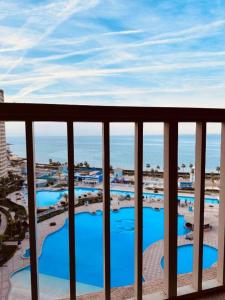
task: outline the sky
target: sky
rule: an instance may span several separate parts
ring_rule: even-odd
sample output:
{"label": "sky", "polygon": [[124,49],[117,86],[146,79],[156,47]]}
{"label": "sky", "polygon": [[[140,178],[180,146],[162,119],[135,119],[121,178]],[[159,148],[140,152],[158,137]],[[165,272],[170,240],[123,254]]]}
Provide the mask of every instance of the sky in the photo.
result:
{"label": "sky", "polygon": [[[100,105],[211,107],[225,108],[225,0],[219,0],[87,0],[53,0],[49,1],[39,0],[0,0],[0,88],[4,90],[6,102],[58,103]],[[22,127],[14,124],[7,125],[8,134],[18,134]],[[95,134],[100,126],[95,125],[82,131],[87,134]],[[156,133],[162,130],[160,126],[152,126],[146,131]],[[114,131],[119,134],[128,132],[128,126],[121,130],[119,125]],[[46,126],[39,126],[40,134],[47,134]],[[184,133],[190,133],[187,125]],[[213,126],[212,132],[218,130]],[[61,126],[57,125],[60,134]]]}

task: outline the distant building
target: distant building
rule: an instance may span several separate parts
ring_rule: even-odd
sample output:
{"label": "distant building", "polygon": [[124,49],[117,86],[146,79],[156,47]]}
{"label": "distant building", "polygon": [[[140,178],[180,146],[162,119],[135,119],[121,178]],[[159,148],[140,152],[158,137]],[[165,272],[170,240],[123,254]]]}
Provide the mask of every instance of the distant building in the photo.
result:
{"label": "distant building", "polygon": [[[3,177],[7,176],[7,168],[8,164],[7,155],[6,141],[5,128],[5,123],[2,121],[0,121],[0,178]],[[0,106],[4,101],[4,94],[2,90],[0,90]]]}
{"label": "distant building", "polygon": [[48,181],[44,179],[36,179],[36,187],[40,187],[39,188],[48,186]]}
{"label": "distant building", "polygon": [[179,189],[193,189],[193,182],[191,181],[179,181],[178,184]]}
{"label": "distant building", "polygon": [[[115,168],[114,171],[112,182],[113,183],[125,183],[125,182],[126,181],[124,176],[123,173],[123,169],[121,168]],[[130,183],[129,182],[129,179],[128,181],[126,183]]]}
{"label": "distant building", "polygon": [[[36,181],[36,187],[38,188],[47,187],[48,185],[48,181],[44,179],[36,179],[35,183]],[[28,184],[27,181],[25,181],[24,184],[25,188]]]}
{"label": "distant building", "polygon": [[123,176],[123,169],[121,168],[115,168],[114,171],[114,177],[117,178],[122,178]]}
{"label": "distant building", "polygon": [[77,181],[81,181],[85,183],[93,183],[97,184],[102,182],[103,178],[103,173],[100,171],[87,171],[85,172],[76,172],[75,175],[75,180]]}

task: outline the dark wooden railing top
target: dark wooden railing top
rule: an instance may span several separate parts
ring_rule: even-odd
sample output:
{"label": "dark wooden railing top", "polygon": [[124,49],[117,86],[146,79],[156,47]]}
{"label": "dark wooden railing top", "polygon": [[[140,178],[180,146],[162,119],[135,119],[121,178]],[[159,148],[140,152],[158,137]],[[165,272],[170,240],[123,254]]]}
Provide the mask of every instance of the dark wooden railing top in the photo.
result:
{"label": "dark wooden railing top", "polygon": [[102,122],[106,121],[115,122],[139,122],[137,121],[146,122],[168,122],[172,121],[181,122],[225,122],[225,109],[197,108],[157,107],[143,107],[109,106],[95,106],[73,105],[38,104],[10,103],[0,103],[0,119],[7,121],[22,121],[26,120],[35,121],[52,121],[65,122],[69,121]]}

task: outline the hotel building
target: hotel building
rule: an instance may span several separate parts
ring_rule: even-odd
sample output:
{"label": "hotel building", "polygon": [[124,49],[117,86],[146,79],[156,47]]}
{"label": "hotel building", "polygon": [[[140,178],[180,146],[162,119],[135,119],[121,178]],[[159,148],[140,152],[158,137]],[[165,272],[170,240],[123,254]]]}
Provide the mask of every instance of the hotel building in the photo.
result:
{"label": "hotel building", "polygon": [[[8,164],[7,160],[6,143],[5,127],[5,123],[2,121],[0,121],[0,178],[3,177],[7,176],[7,164]],[[0,106],[4,101],[4,94],[2,90],[0,90]]]}

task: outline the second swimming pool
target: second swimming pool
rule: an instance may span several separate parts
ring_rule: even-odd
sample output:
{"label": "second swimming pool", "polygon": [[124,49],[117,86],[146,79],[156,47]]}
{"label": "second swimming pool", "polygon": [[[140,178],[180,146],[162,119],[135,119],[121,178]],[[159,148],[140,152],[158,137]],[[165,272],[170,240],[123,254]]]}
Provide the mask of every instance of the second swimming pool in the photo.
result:
{"label": "second swimming pool", "polygon": [[[37,207],[46,207],[54,205],[58,202],[65,193],[68,193],[68,190],[55,191],[47,190],[39,190],[41,191],[37,191],[36,195]],[[75,192],[76,196],[80,196],[82,194],[90,192],[94,192],[95,193],[99,191],[99,190],[95,188],[81,187],[75,187]],[[122,195],[129,195],[132,197],[134,196],[134,192],[129,191],[115,190],[111,189],[111,194]],[[163,199],[164,195],[159,193],[155,194],[156,193],[144,192],[143,195],[145,197],[153,197],[161,199]],[[188,196],[178,196],[178,198],[182,201],[194,202],[194,197]],[[205,199],[205,203],[218,204],[218,200],[213,198],[207,197]]]}

